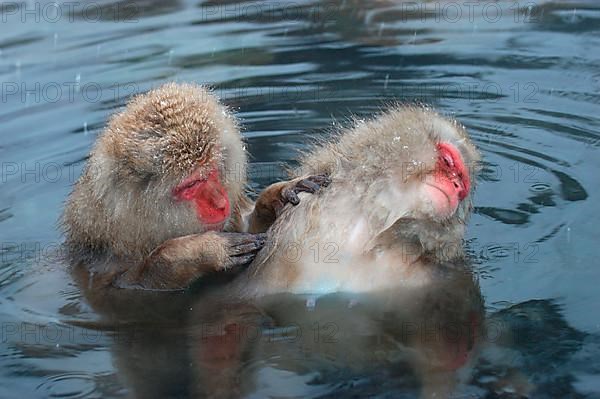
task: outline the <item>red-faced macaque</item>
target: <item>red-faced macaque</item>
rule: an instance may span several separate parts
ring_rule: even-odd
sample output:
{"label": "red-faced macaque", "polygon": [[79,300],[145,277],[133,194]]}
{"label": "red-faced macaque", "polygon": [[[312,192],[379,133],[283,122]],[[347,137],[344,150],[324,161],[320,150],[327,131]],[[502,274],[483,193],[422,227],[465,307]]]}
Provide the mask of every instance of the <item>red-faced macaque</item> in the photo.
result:
{"label": "red-faced macaque", "polygon": [[462,241],[467,217],[471,207],[471,195],[474,182],[472,170],[479,160],[479,154],[458,122],[447,120],[426,107],[396,107],[370,121],[359,121],[354,128],[342,133],[336,140],[319,148],[303,159],[299,170],[304,174],[326,174],[331,180],[329,187],[313,196],[304,198],[296,208],[286,207],[269,231],[267,244],[250,267],[240,277],[245,295],[252,297],[281,292],[321,294],[335,292],[368,292],[404,286],[426,286],[439,262],[455,262],[464,256]]}
{"label": "red-faced macaque", "polygon": [[[215,335],[203,336],[208,345],[201,346],[195,356],[208,369],[219,363],[220,374],[212,368],[203,386],[219,396],[231,396],[227,389],[238,368],[235,364],[242,351],[259,359],[273,359],[272,367],[283,370],[293,370],[289,360],[298,358],[288,346],[276,344],[284,338],[255,342],[256,331],[283,331],[294,336],[299,353],[309,352],[310,359],[325,358],[330,354],[351,369],[371,369],[376,362],[371,354],[397,350],[396,358],[407,362],[422,382],[423,397],[446,397],[453,389],[454,375],[469,359],[482,324],[483,308],[479,289],[465,260],[462,242],[474,183],[473,168],[480,156],[462,126],[424,107],[396,107],[367,122],[360,121],[329,143],[320,146],[302,160],[299,175],[325,174],[331,178],[330,186],[314,195],[303,198],[296,207],[285,206],[268,232],[267,243],[250,266],[232,284],[227,298],[241,298],[238,315],[230,305],[224,316],[218,317],[212,305],[206,314],[198,314],[198,320],[221,327]],[[349,295],[346,305],[326,306],[330,295]],[[248,303],[256,304],[255,318],[260,322],[248,331]],[[299,294],[307,302],[286,300],[288,293]],[[314,339],[314,328],[320,329],[320,339]],[[293,325],[300,335],[285,329]],[[270,316],[271,324],[263,322],[265,315]],[[306,367],[302,361],[295,366]]]}
{"label": "red-faced macaque", "polygon": [[92,150],[83,173],[69,197],[62,220],[69,251],[79,259],[96,259],[89,271],[94,285],[149,289],[181,289],[207,273],[249,264],[264,244],[264,234],[249,234],[265,231],[286,203],[298,204],[298,191],[313,192],[329,181],[323,176],[313,176],[271,186],[260,195],[255,210],[245,193],[247,159],[237,122],[232,115],[208,90],[196,85],[171,83],[136,98],[130,102],[124,111],[114,116]]}
{"label": "red-faced macaque", "polygon": [[[468,372],[483,329],[483,302],[478,285],[463,257],[462,240],[474,179],[469,167],[479,158],[462,127],[425,108],[395,108],[369,122],[359,122],[354,128],[341,133],[336,140],[317,149],[305,158],[298,176],[329,174],[332,180],[329,187],[317,191],[318,182],[302,183],[317,194],[297,197],[289,184],[276,183],[278,195],[260,207],[267,225],[275,217],[266,245],[251,266],[227,285],[210,286],[199,295],[187,295],[177,292],[138,292],[124,289],[112,299],[92,294],[93,306],[112,324],[113,320],[124,326],[125,340],[115,340],[113,356],[134,397],[281,397],[364,396],[435,397],[449,397],[460,374]],[[294,204],[301,200],[297,206],[285,205],[284,197]]]}

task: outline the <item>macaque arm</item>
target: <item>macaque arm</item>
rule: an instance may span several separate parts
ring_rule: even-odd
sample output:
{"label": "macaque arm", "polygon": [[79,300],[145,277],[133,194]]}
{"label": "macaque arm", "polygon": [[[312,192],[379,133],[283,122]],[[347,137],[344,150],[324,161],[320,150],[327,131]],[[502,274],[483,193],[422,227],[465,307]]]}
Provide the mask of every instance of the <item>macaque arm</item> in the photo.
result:
{"label": "macaque arm", "polygon": [[206,233],[190,235],[168,240],[159,246],[142,262],[131,268],[117,278],[116,285],[120,287],[156,290],[176,290],[183,289],[199,278],[211,272],[247,265],[253,260],[259,250],[264,246],[265,238],[262,234],[207,232]]}
{"label": "macaque arm", "polygon": [[253,212],[249,215],[248,222],[248,231],[251,233],[257,233],[264,232],[271,226],[286,204],[290,203],[295,206],[301,202],[297,194],[301,192],[316,193],[321,187],[325,187],[330,184],[330,180],[328,176],[324,175],[309,176],[301,177],[288,181],[276,183],[271,185],[261,192],[257,200]]}

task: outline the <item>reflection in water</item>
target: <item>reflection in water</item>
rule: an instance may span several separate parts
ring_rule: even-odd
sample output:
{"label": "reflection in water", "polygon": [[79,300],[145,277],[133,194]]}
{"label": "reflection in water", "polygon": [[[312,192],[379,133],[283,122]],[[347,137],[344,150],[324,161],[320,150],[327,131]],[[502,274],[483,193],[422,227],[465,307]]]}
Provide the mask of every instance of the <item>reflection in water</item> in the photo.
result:
{"label": "reflection in water", "polygon": [[115,388],[123,384],[130,396],[141,397],[338,397],[342,395],[390,395],[394,397],[446,397],[450,395],[474,395],[478,397],[567,396],[576,394],[573,367],[581,368],[587,357],[597,356],[600,340],[568,326],[561,314],[561,307],[553,301],[534,300],[514,305],[485,316],[479,286],[466,265],[445,265],[437,279],[424,289],[401,289],[360,295],[334,294],[317,297],[284,294],[242,299],[227,286],[213,285],[213,289],[194,293],[96,291],[83,280],[80,287],[101,318],[91,322],[76,322],[78,328],[88,329],[87,336],[108,332],[108,344],[118,377],[103,388],[101,376],[95,376],[96,391],[108,395],[116,393]]}
{"label": "reflection in water", "polygon": [[487,336],[490,344],[483,354],[474,379],[488,390],[499,392],[515,392],[520,395],[560,397],[573,397],[574,393],[574,377],[571,370],[575,355],[584,345],[585,334],[569,326],[561,315],[561,308],[556,302],[549,300],[531,300],[506,308],[489,317]]}
{"label": "reflection in water", "polygon": [[597,339],[574,329],[563,320],[560,307],[553,301],[528,301],[485,316],[479,286],[466,265],[447,265],[440,268],[443,272],[426,288],[389,290],[365,295],[335,294],[318,297],[282,294],[240,300],[228,286],[214,285],[212,290],[192,293],[97,291],[81,280],[84,295],[101,317],[97,322],[77,323],[80,328],[110,332],[109,347],[117,369],[118,381],[135,397],[310,397],[349,395],[391,395],[395,397],[446,397],[451,394],[502,397],[538,396],[550,392],[562,395],[574,395],[574,381],[571,367],[582,363],[575,354],[586,345],[590,356],[598,352]]}
{"label": "reflection in water", "polygon": [[[465,265],[440,265],[440,275],[426,287],[397,289],[365,295],[335,294],[315,298],[306,296],[282,294],[243,299],[228,285],[195,295],[191,294],[94,290],[85,279],[79,280],[86,297],[104,319],[96,324],[119,331],[111,348],[120,372],[137,397],[193,396],[236,397],[249,395],[287,397],[331,394],[361,381],[388,378],[395,382],[386,384],[385,390],[413,393],[422,391],[424,396],[447,395],[454,390],[459,377],[468,381],[469,373],[459,375],[475,357],[476,349],[483,332],[483,305],[479,288]],[[386,392],[370,386],[368,390],[373,394]]]}

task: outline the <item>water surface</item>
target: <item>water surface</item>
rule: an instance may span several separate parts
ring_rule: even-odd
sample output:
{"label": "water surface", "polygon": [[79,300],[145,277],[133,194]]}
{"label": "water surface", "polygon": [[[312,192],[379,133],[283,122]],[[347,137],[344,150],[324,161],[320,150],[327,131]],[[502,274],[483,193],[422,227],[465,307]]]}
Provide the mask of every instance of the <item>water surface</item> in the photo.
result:
{"label": "water surface", "polygon": [[[510,332],[490,340],[459,392],[476,396],[600,397],[598,255],[599,216],[594,204],[599,193],[600,149],[600,6],[593,1],[522,2],[501,1],[488,7],[445,1],[418,5],[389,0],[372,1],[218,2],[144,0],[136,2],[62,3],[7,3],[1,7],[0,60],[1,91],[0,130],[1,189],[0,204],[0,397],[105,397],[166,395],[193,396],[197,385],[207,384],[196,368],[198,324],[188,321],[194,318],[194,299],[152,299],[151,315],[116,327],[89,305],[55,256],[61,237],[55,225],[63,203],[108,115],[122,107],[131,96],[172,80],[209,83],[242,120],[252,163],[251,187],[259,189],[276,179],[280,164],[291,163],[314,136],[326,137],[332,126],[347,123],[349,117],[366,118],[391,102],[427,102],[464,123],[484,156],[467,243],[488,316]],[[409,371],[387,379],[394,367],[360,370],[303,357],[287,368],[273,360],[297,353],[294,345],[273,346],[242,366],[246,393],[254,395],[331,396],[349,394],[411,397],[416,392]],[[326,320],[330,309],[346,309],[348,302],[321,304]],[[313,326],[313,314],[304,321]]]}

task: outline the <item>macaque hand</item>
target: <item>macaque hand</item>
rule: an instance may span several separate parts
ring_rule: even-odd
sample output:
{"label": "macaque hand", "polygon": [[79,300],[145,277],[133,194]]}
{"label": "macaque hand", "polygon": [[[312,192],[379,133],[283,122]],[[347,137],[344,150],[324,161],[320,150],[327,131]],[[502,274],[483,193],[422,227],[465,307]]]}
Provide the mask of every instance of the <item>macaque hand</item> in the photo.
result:
{"label": "macaque hand", "polygon": [[218,235],[226,240],[227,259],[223,265],[221,265],[220,269],[228,269],[247,266],[253,261],[260,249],[265,245],[266,239],[266,234],[262,233],[257,234],[245,233],[217,233]]}
{"label": "macaque hand", "polygon": [[321,175],[314,175],[303,178],[293,180],[285,185],[281,191],[279,200],[280,204],[279,203],[275,212],[279,213],[285,204],[290,203],[295,206],[299,204],[300,200],[297,193],[304,192],[314,194],[322,187],[327,187],[331,182],[329,176],[323,174]]}
{"label": "macaque hand", "polygon": [[228,270],[246,266],[252,262],[258,252],[265,244],[266,234],[233,233],[215,232],[213,231],[175,238],[167,241],[153,251],[145,261],[141,262],[121,275],[116,283],[118,287],[169,290],[175,290],[184,289],[197,279],[211,272]]}
{"label": "macaque hand", "polygon": [[290,181],[275,183],[265,189],[260,195],[256,202],[254,210],[250,216],[249,223],[249,231],[253,233],[263,232],[267,230],[280,214],[286,204],[291,203],[294,207],[300,203],[299,193],[304,192],[314,194],[323,187],[327,187],[331,182],[329,175],[321,174],[297,178]]}

